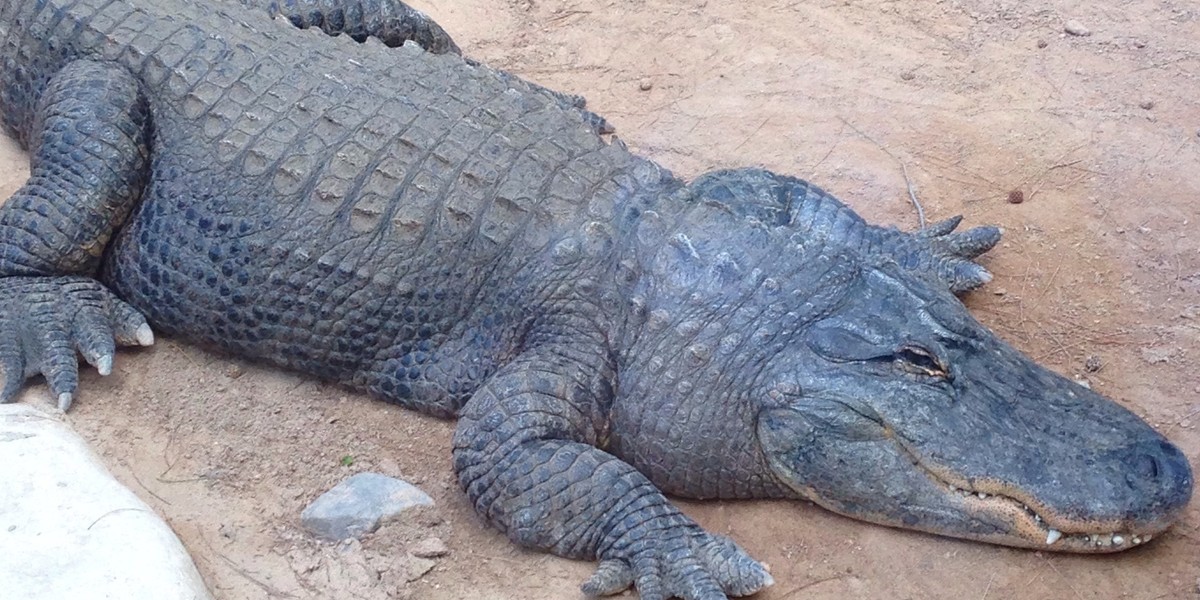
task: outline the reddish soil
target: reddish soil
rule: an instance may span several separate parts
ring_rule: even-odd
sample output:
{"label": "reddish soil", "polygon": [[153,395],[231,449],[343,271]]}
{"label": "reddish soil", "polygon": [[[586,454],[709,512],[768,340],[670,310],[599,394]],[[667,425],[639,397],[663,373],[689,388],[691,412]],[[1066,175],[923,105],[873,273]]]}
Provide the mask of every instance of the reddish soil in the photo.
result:
{"label": "reddish soil", "polygon": [[[1005,241],[984,260],[997,280],[966,300],[983,321],[1037,359],[1130,407],[1172,438],[1200,467],[1200,235],[1200,9],[1190,0],[1136,0],[1120,3],[955,0],[798,2],[426,0],[421,3],[472,56],[556,89],[585,95],[631,147],[688,177],[719,166],[758,165],[817,181],[875,222],[915,228],[904,172],[932,220],[963,213],[968,224],[997,223],[1006,229]],[[187,545],[217,597],[231,599],[295,598],[572,599],[593,565],[518,550],[476,517],[453,481],[448,450],[453,424],[422,417],[310,379],[225,358],[166,338],[150,350],[123,353],[108,379],[88,371],[70,420],[106,458],[119,478],[163,514]],[[883,528],[842,518],[808,504],[776,502],[680,503],[710,530],[727,533],[771,567],[777,583],[762,600],[869,598],[1175,599],[1200,597],[1200,506],[1194,505],[1174,529],[1145,547],[1111,556],[1089,557],[1008,549]],[[350,474],[365,469],[403,477],[428,489],[440,508],[411,524],[392,524],[360,543],[332,546],[315,543],[298,528],[298,512],[317,495]],[[430,564],[407,558],[406,547],[430,535],[444,539],[452,553]],[[25,158],[10,141],[0,155],[5,193],[25,178]],[[1091,30],[1086,37],[1063,33],[1069,19]],[[23,401],[50,402],[44,387],[33,387]]]}

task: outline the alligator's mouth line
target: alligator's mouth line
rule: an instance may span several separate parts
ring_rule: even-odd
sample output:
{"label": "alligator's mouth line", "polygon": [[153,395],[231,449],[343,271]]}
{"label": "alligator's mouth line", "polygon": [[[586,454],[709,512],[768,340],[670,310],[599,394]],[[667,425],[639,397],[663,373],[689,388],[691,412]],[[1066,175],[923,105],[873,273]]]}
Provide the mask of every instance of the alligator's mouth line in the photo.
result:
{"label": "alligator's mouth line", "polygon": [[951,493],[959,495],[969,502],[980,502],[1003,503],[1008,510],[1019,508],[1045,535],[1045,545],[1050,549],[1077,550],[1086,550],[1093,547],[1096,552],[1112,551],[1132,547],[1150,541],[1154,535],[1123,531],[1116,531],[1100,533],[1081,533],[1065,532],[1051,526],[1033,509],[1021,501],[1004,495],[975,492],[950,485],[940,480],[935,480]]}
{"label": "alligator's mouth line", "polygon": [[[1013,515],[1016,528],[1012,535],[1024,537],[1029,541],[1028,547],[1038,547],[1034,533],[1023,529],[1033,527],[1044,536],[1044,548],[1051,550],[1100,553],[1113,552],[1130,548],[1150,541],[1154,534],[1142,532],[1124,531],[1064,531],[1079,529],[1078,526],[1053,525],[1032,507],[1017,498],[998,493],[968,489],[954,485],[925,463],[893,429],[886,427],[888,434],[910,458],[913,465],[921,471],[936,485],[944,489],[947,493],[959,497],[968,507],[996,514],[1006,513]],[[1023,516],[1025,528],[1021,527],[1022,523],[1015,521]]]}

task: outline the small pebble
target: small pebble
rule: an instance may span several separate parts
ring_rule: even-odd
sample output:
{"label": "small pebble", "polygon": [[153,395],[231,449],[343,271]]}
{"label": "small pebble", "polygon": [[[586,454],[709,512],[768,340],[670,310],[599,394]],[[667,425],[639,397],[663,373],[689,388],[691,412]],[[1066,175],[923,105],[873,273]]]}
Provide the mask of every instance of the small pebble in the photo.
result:
{"label": "small pebble", "polygon": [[1103,362],[1097,355],[1091,355],[1086,358],[1084,367],[1087,372],[1096,372],[1103,368]]}
{"label": "small pebble", "polygon": [[410,583],[418,580],[434,568],[437,563],[432,560],[415,557],[406,560],[406,573],[405,577],[406,581]]}
{"label": "small pebble", "polygon": [[424,558],[439,558],[447,555],[451,551],[440,538],[432,537],[423,540],[414,545],[408,552],[414,556]]}
{"label": "small pebble", "polygon": [[1041,49],[1045,48],[1049,45],[1047,41],[1043,39],[1039,39],[1036,44],[1037,48]]}
{"label": "small pebble", "polygon": [[1064,30],[1067,34],[1075,36],[1087,36],[1091,35],[1091,31],[1081,23],[1075,20],[1070,20],[1064,25]]}
{"label": "small pebble", "polygon": [[1007,202],[1011,204],[1020,204],[1024,202],[1025,198],[1022,190],[1016,189],[1009,192],[1007,196]]}
{"label": "small pebble", "polygon": [[244,373],[244,369],[240,365],[235,363],[231,363],[225,368],[224,374],[227,378],[234,379],[241,377]]}
{"label": "small pebble", "polygon": [[1146,110],[1149,110],[1154,108],[1156,104],[1153,100],[1144,100],[1139,103],[1139,107]]}
{"label": "small pebble", "polygon": [[639,89],[642,91],[650,91],[653,87],[653,82],[648,78],[642,78],[639,83]]}
{"label": "small pebble", "polygon": [[905,71],[900,74],[900,78],[905,81],[909,81],[915,78],[915,73],[911,71]]}

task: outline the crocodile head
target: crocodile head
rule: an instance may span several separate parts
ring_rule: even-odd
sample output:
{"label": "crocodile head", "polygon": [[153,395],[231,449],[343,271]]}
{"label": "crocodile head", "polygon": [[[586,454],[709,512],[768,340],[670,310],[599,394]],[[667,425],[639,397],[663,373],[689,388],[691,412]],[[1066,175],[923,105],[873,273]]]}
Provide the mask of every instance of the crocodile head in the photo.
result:
{"label": "crocodile head", "polygon": [[838,513],[881,524],[1006,545],[1076,552],[1112,552],[1146,542],[1178,519],[1191,496],[1194,477],[1181,451],[1137,416],[1108,399],[1033,362],[972,318],[956,296],[893,264],[855,266],[834,285],[840,291],[815,313],[774,360],[757,418],[758,444],[773,473],[794,492]]}

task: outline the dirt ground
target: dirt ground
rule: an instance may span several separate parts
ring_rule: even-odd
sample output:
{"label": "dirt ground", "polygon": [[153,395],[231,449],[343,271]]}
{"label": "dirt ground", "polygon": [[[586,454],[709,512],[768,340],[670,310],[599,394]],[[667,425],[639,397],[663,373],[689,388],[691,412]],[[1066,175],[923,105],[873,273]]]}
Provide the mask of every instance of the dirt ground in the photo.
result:
{"label": "dirt ground", "polygon": [[[420,2],[471,55],[556,89],[583,94],[631,147],[688,177],[719,166],[758,165],[815,180],[876,222],[915,227],[904,171],[931,220],[964,213],[968,224],[997,223],[1006,229],[1006,239],[985,261],[997,280],[966,300],[980,318],[1032,356],[1125,404],[1167,434],[1200,466],[1200,234],[1200,7],[1191,0],[1026,3],[1016,0],[774,2],[490,0],[425,0]],[[117,476],[165,516],[186,543],[218,599],[293,598],[572,599],[593,565],[517,550],[475,516],[453,481],[448,453],[452,426],[295,375],[236,361],[165,338],[150,350],[122,353],[111,378],[87,372],[70,420],[106,459]],[[1200,597],[1200,504],[1195,502],[1180,525],[1147,546],[1112,556],[1086,557],[1007,549],[882,528],[839,517],[807,504],[775,502],[680,503],[707,528],[730,535],[771,566],[777,585],[759,596],[765,600],[867,598],[1163,599]],[[439,508],[408,525],[392,524],[360,543],[332,546],[315,543],[298,528],[299,509],[348,474],[366,469],[403,477],[426,488]],[[4,196],[26,176],[25,156],[9,141],[0,151]],[[407,546],[431,535],[445,540],[450,556],[428,563],[406,557]],[[25,393],[25,402],[49,403],[44,385]],[[1091,30],[1085,37],[1063,33],[1070,19]]]}

